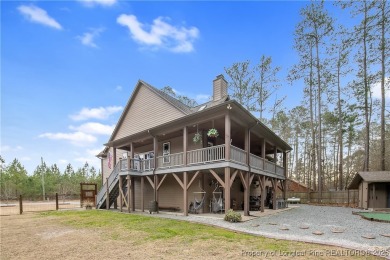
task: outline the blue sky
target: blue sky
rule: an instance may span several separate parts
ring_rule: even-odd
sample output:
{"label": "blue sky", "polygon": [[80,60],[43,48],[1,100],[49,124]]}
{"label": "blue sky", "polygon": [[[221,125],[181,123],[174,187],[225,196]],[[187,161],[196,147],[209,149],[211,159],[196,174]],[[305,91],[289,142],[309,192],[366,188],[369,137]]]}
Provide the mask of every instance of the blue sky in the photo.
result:
{"label": "blue sky", "polygon": [[[131,2],[111,0],[89,1],[1,1],[1,156],[9,163],[15,158],[19,159],[31,174],[40,161],[41,155],[48,164],[57,163],[62,170],[70,162],[75,168],[82,165],[87,161],[99,169],[99,160],[94,157],[102,148],[120,115],[139,78],[159,88],[169,85],[180,93],[204,102],[212,92],[212,80],[234,62],[248,60],[257,64],[262,54],[272,56],[274,64],[283,67],[279,75],[283,79],[287,74],[288,70],[298,59],[293,47],[293,34],[296,23],[300,20],[299,11],[307,2],[300,1],[268,2],[153,2],[145,1]],[[298,104],[302,96],[302,87],[299,83],[292,86],[282,80],[281,95],[287,95],[285,106],[289,108]]]}

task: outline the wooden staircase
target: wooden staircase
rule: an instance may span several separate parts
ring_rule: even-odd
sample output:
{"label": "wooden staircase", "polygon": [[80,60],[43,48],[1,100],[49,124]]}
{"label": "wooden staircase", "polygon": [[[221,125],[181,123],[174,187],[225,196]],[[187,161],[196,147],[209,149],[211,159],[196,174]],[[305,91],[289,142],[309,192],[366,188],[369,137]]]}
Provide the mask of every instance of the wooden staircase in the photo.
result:
{"label": "wooden staircase", "polygon": [[[97,195],[96,208],[99,209],[106,209],[107,185],[108,183],[109,199],[109,207],[112,205],[119,195],[119,179],[120,165],[121,164],[117,163],[112,172],[108,178],[106,183],[103,185],[101,189]],[[126,188],[126,183],[125,181],[122,188]]]}

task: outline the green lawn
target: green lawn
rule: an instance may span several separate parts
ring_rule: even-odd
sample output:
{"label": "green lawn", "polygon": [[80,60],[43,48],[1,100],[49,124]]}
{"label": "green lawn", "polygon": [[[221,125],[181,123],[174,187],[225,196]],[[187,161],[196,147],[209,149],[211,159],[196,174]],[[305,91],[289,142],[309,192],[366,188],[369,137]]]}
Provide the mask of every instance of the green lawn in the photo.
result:
{"label": "green lawn", "polygon": [[389,221],[390,223],[390,213],[382,212],[359,212],[358,214],[364,217],[369,219],[373,218],[375,220]]}
{"label": "green lawn", "polygon": [[[131,214],[109,211],[86,210],[84,211],[52,211],[39,214],[39,218],[48,218],[60,225],[67,226],[85,231],[92,230],[100,234],[102,241],[108,241],[110,245],[115,245],[116,242],[130,244],[132,245],[132,250],[138,250],[139,254],[143,254],[146,248],[151,248],[155,245],[163,247],[166,252],[172,254],[172,259],[181,255],[176,252],[187,252],[189,256],[190,259],[202,258],[205,253],[218,259],[229,257],[235,258],[244,256],[244,252],[273,252],[287,254],[305,252],[305,257],[295,257],[295,259],[329,259],[328,255],[312,255],[313,252],[329,252],[332,250],[344,250],[341,248],[301,242],[272,239],[245,234],[234,232],[220,228],[183,221],[153,217],[145,215]],[[198,250],[188,252],[192,248],[196,248]],[[368,259],[376,259],[376,257],[368,257]],[[367,259],[367,257],[362,257],[362,259]]]}

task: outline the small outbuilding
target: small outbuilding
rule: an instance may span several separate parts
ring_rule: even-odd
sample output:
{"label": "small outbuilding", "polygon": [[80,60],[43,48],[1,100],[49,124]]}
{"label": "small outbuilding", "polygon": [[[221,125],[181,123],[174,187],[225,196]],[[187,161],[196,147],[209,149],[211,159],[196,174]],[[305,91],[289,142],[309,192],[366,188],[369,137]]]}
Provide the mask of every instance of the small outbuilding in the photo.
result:
{"label": "small outbuilding", "polygon": [[355,189],[359,191],[358,202],[358,207],[365,209],[386,209],[390,208],[390,171],[376,171],[374,172],[358,172],[354,177],[348,187],[348,189]]}

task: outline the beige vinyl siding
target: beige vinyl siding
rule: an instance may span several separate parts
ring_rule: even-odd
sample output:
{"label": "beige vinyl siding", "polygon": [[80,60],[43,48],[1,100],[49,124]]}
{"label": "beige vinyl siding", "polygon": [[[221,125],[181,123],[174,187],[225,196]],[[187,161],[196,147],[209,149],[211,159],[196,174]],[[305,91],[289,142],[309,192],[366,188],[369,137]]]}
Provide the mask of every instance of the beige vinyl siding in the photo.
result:
{"label": "beige vinyl siding", "polygon": [[[170,174],[168,174],[161,186],[158,192],[159,204],[160,207],[173,207],[178,208],[183,212],[183,190],[179,184],[174,177]],[[149,210],[149,204],[153,199],[154,192],[149,182],[145,176],[144,187],[144,196],[145,210]],[[140,178],[135,178],[135,205],[137,209],[141,209],[141,182]],[[203,177],[198,177],[196,179],[188,190],[188,206],[192,200],[194,202],[194,192],[202,191],[199,187],[199,179]],[[207,200],[205,200],[204,206],[205,212],[208,207]],[[163,179],[163,175],[159,175],[159,180]],[[190,180],[194,174],[189,174],[189,178]],[[178,176],[182,179],[182,174],[178,174]],[[198,201],[202,197],[197,197]]]}
{"label": "beige vinyl siding", "polygon": [[142,85],[139,89],[134,98],[130,107],[126,112],[124,119],[117,132],[113,140],[115,140],[140,132],[184,116],[185,114],[163,99],[152,91],[147,87]]}
{"label": "beige vinyl siding", "polygon": [[[116,149],[116,162],[114,165],[113,161],[110,169],[108,166],[108,154],[107,152],[107,157],[103,159],[103,170],[102,168],[103,176],[103,183],[107,182],[106,181],[106,178],[108,178],[115,166],[123,156],[123,152],[124,154],[126,151],[118,149]],[[112,156],[114,155],[112,146],[108,149]],[[112,160],[114,159],[113,157]]]}

